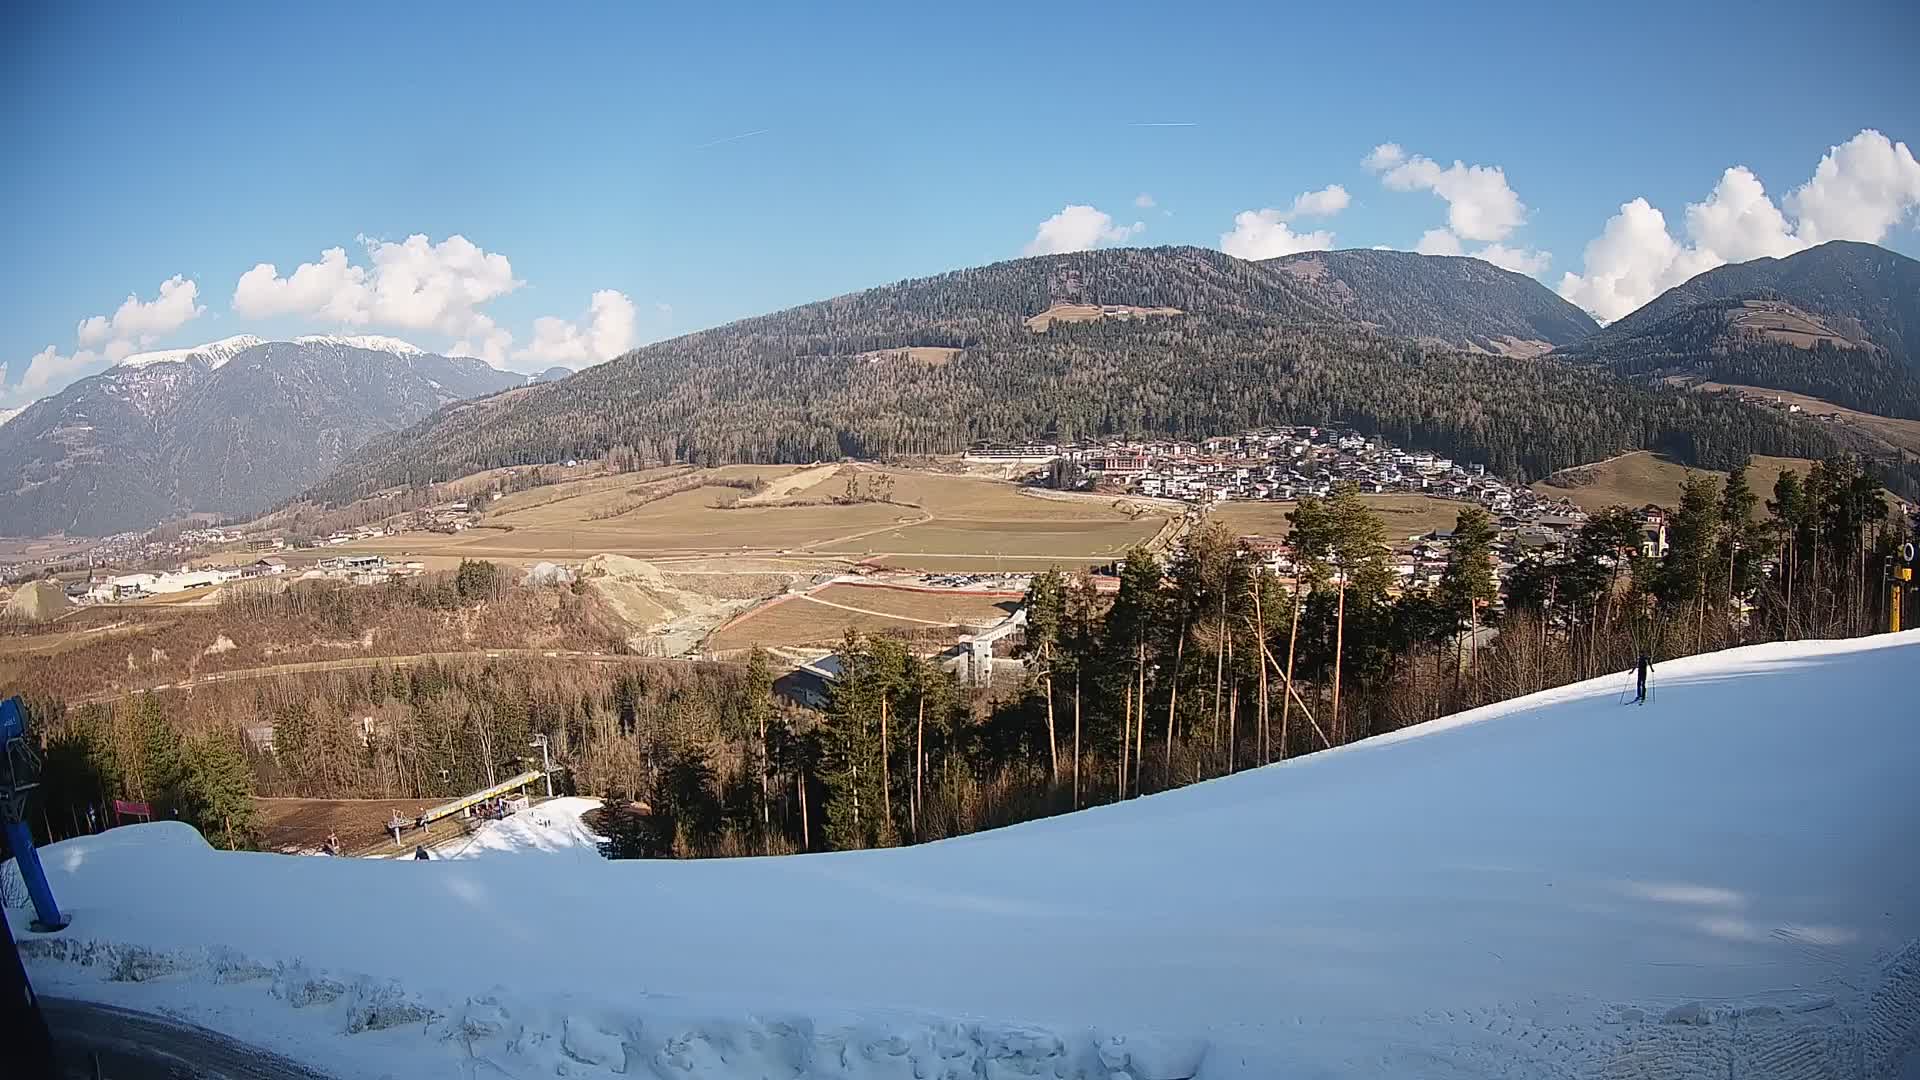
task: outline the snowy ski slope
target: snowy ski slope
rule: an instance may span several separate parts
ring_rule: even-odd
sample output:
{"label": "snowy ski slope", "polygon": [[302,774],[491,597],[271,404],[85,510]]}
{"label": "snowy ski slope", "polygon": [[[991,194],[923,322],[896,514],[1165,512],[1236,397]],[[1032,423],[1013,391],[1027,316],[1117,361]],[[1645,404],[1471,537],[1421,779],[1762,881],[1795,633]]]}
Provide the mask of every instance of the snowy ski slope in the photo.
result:
{"label": "snowy ski slope", "polygon": [[1075,1077],[1140,1080],[1302,1077],[1912,1077],[1920,1006],[1920,632],[1848,641],[1764,646],[1660,664],[1653,705],[1623,705],[1624,674],[1508,702],[1302,760],[1124,804],[914,849],[771,859],[621,863],[534,855],[440,862],[309,859],[214,852],[179,825],[138,826],[50,847],[44,857],[73,927],[49,938],[27,932],[25,910],[8,911],[42,990],[179,1013],[350,1076]]}

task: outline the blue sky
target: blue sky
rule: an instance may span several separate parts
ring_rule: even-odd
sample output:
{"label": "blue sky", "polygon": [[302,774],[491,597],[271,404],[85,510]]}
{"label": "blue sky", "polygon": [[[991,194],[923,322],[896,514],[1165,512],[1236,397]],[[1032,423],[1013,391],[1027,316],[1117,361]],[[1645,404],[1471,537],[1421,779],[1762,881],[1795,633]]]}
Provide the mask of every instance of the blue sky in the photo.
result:
{"label": "blue sky", "polygon": [[[192,5],[139,9],[64,4],[14,11],[2,51],[0,202],[9,257],[0,266],[0,408],[20,405],[135,349],[185,345],[238,333],[379,332],[521,368],[589,363],[628,345],[903,277],[1092,243],[1199,244],[1261,254],[1329,244],[1489,253],[1609,318],[1704,267],[1845,235],[1920,255],[1914,212],[1920,201],[1920,82],[1907,51],[1920,36],[1920,7],[1888,4],[1744,5],[1736,18],[1706,6],[1618,4],[1575,13],[1547,5],[1000,5],[684,5]],[[1795,198],[1836,146],[1826,182]],[[1602,233],[1612,238],[1591,266],[1582,253]],[[1691,234],[1688,205],[1708,207]]]}

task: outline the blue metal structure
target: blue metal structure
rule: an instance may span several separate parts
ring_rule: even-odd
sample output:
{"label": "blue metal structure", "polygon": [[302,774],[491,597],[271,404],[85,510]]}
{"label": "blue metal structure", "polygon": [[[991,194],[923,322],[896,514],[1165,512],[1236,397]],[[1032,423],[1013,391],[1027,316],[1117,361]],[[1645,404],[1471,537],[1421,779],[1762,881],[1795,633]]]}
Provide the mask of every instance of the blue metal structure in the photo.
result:
{"label": "blue metal structure", "polygon": [[28,793],[38,784],[40,757],[26,737],[24,708],[20,698],[16,697],[0,701],[0,740],[4,740],[5,764],[0,769],[0,813],[10,848],[27,888],[37,915],[33,928],[46,933],[64,928],[69,922],[58,908],[38,856],[25,816]]}

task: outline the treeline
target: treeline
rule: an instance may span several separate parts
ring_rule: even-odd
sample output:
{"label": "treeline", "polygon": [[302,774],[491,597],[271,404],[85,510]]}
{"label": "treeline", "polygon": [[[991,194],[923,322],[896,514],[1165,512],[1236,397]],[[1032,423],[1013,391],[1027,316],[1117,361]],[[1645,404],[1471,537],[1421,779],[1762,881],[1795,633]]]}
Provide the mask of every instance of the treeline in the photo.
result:
{"label": "treeline", "polygon": [[[1621,507],[1591,515],[1562,554],[1524,558],[1497,587],[1494,524],[1478,506],[1460,510],[1444,571],[1432,587],[1399,587],[1381,522],[1352,488],[1301,502],[1289,518],[1298,572],[1284,577],[1249,556],[1224,526],[1203,524],[1168,565],[1135,549],[1110,595],[1085,574],[1039,573],[1028,591],[1021,685],[996,699],[970,690],[899,637],[847,634],[821,711],[786,704],[761,653],[744,665],[635,662],[613,669],[544,661],[498,661],[319,673],[197,690],[177,726],[187,747],[241,746],[243,731],[271,725],[273,750],[246,750],[250,790],[287,796],[436,797],[476,789],[530,762],[529,741],[543,733],[562,772],[561,788],[608,799],[602,824],[615,856],[690,857],[873,847],[933,840],[1154,792],[1327,749],[1508,697],[1696,652],[1761,641],[1869,633],[1885,625],[1884,559],[1911,535],[1855,460],[1839,456],[1755,493],[1738,467],[1725,481],[1695,474],[1665,522],[1666,550],[1656,554],[1637,514]],[[56,825],[113,788],[137,796],[151,772],[144,734],[156,698],[128,698],[114,705],[67,710],[44,700],[30,703],[36,730],[71,760],[111,763],[45,787],[44,817]],[[178,805],[229,807],[242,789],[227,786],[215,796],[183,787]],[[204,830],[212,810],[192,810]]]}
{"label": "treeline", "polygon": [[[557,383],[443,412],[405,432],[373,440],[311,495],[336,504],[425,475],[449,475],[564,458],[597,458],[616,446],[647,463],[800,462],[956,453],[979,441],[1155,435],[1193,438],[1278,423],[1335,423],[1477,462],[1510,479],[1525,480],[1631,449],[1653,449],[1695,464],[1723,469],[1753,453],[1817,458],[1835,450],[1827,432],[1738,403],[1620,379],[1602,371],[1549,359],[1523,362],[1432,347],[1356,322],[1340,298],[1341,283],[1195,249],[1126,249],[1005,263],[872,290],[662,342]],[[1065,324],[1035,334],[1023,320],[1058,300],[1177,307],[1183,315]],[[917,343],[965,343],[965,355],[938,367],[854,356]]]}
{"label": "treeline", "polygon": [[[174,605],[81,609],[61,624],[67,635],[58,648],[0,654],[0,692],[67,700],[265,666],[493,648],[578,650],[617,653],[627,651],[630,628],[585,583],[516,585],[520,573],[483,560],[463,560],[457,570],[433,572],[372,586],[351,586],[341,581],[287,581],[271,578],[227,585],[219,603],[209,606]],[[0,622],[0,633],[45,633],[45,624]]]}

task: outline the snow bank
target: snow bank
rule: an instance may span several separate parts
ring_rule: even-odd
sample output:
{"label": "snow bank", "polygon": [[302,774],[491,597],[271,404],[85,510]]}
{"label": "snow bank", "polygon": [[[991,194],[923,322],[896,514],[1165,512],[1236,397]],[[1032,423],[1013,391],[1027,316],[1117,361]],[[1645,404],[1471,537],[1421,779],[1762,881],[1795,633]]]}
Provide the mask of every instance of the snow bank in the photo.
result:
{"label": "snow bank", "polygon": [[529,585],[570,585],[577,577],[572,569],[552,562],[542,561],[530,568],[523,579],[522,584]]}
{"label": "snow bank", "polygon": [[1913,1064],[1920,996],[1919,734],[1911,708],[1920,632],[1851,641],[1765,646],[1662,664],[1653,706],[1620,705],[1624,675],[1531,696],[1306,759],[1108,808],[912,849],[771,859],[671,862],[493,858],[434,862],[296,858],[215,851],[146,825],[53,845],[44,858],[73,926],[56,936],[30,934],[24,910],[8,912],[41,989],[178,1013],[349,1075],[512,1076],[1161,1077],[1898,1077]]}
{"label": "snow bank", "polygon": [[440,851],[439,858],[458,859],[498,854],[561,853],[600,858],[599,847],[605,840],[584,824],[582,815],[601,806],[599,798],[562,797],[550,800],[497,821],[486,822],[466,842]]}

